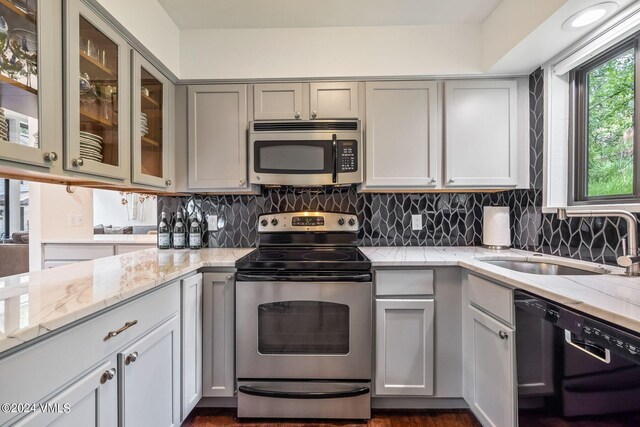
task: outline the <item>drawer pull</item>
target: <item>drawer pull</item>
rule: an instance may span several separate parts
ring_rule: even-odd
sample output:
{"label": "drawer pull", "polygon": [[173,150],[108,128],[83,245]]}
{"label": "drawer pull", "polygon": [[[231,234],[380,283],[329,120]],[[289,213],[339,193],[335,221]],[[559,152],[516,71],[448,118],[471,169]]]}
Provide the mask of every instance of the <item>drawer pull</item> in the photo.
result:
{"label": "drawer pull", "polygon": [[504,340],[508,339],[508,333],[500,330],[498,334],[500,339]]}
{"label": "drawer pull", "polygon": [[114,368],[113,368],[106,371],[102,374],[100,382],[103,384],[111,380],[115,377],[116,373],[116,369]]}
{"label": "drawer pull", "polygon": [[126,322],[120,329],[113,331],[107,332],[109,333],[105,336],[104,341],[106,341],[118,335],[133,326],[137,324],[139,322],[136,320],[132,320],[134,321]]}

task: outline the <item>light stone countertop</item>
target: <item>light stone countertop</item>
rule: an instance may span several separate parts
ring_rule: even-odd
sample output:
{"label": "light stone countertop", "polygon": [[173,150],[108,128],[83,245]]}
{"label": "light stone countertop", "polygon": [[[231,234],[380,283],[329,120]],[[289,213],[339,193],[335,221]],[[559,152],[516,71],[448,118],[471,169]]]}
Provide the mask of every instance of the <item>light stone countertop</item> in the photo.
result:
{"label": "light stone countertop", "polygon": [[[573,260],[567,258],[544,255],[536,256],[531,252],[518,250],[494,251],[478,247],[361,247],[362,252],[371,259],[373,267],[394,267],[459,266],[512,287],[524,290],[629,329],[640,333],[640,277],[626,277],[623,268]],[[559,276],[528,274],[510,270],[486,263],[481,260],[501,259],[505,258],[523,260],[532,258],[538,261],[547,260],[569,266],[601,267],[611,270],[611,274]]]}
{"label": "light stone countertop", "polygon": [[[149,249],[0,279],[0,338],[0,354],[137,295],[204,267],[220,267],[233,268],[237,260],[254,249],[240,249],[166,250]],[[497,252],[477,247],[361,247],[362,251],[371,259],[373,267],[420,267],[459,266],[510,286],[528,291],[628,328],[640,332],[640,278],[624,277],[622,269],[606,266],[613,274],[582,276],[545,276],[515,272],[482,262],[482,259],[503,258],[525,259],[534,255],[530,252],[515,250]],[[545,258],[567,265],[584,265],[593,267],[598,265],[556,257],[545,256],[541,258],[536,256],[538,260]]]}
{"label": "light stone countertop", "polygon": [[146,291],[204,267],[234,267],[236,260],[249,253],[252,249],[204,249],[196,251],[182,250],[159,250],[155,248],[77,263],[35,272],[0,278],[0,317],[0,353],[18,346]]}
{"label": "light stone countertop", "polygon": [[84,238],[60,239],[48,239],[41,242],[44,244],[111,244],[140,245],[156,245],[157,241],[157,235],[137,235],[129,234],[131,235],[119,234],[102,234],[100,235],[94,235],[90,237]]}

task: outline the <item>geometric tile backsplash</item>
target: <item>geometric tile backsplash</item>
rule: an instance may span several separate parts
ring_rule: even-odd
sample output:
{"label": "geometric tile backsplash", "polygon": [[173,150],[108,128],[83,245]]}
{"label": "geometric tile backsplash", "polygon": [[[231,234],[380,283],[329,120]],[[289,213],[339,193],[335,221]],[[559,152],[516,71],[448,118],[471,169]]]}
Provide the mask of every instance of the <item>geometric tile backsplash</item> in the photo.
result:
{"label": "geometric tile backsplash", "polygon": [[[361,246],[453,246],[480,245],[482,237],[482,206],[509,206],[513,247],[598,262],[614,264],[617,255],[621,254],[621,239],[626,235],[626,225],[623,220],[602,218],[558,220],[556,215],[541,213],[542,198],[543,92],[542,71],[538,70],[530,76],[530,190],[513,190],[497,193],[357,193],[355,187],[346,188],[300,189],[289,187],[278,189],[263,189],[262,194],[253,196],[197,195],[186,197],[158,197],[158,216],[164,210],[172,223],[178,209],[186,210],[188,214],[218,215],[219,231],[203,231],[203,241],[207,247],[254,247],[257,240],[256,228],[258,215],[264,213],[305,210],[339,211],[357,214],[361,225],[358,237]],[[424,228],[418,232],[411,230],[411,214],[422,214]]]}

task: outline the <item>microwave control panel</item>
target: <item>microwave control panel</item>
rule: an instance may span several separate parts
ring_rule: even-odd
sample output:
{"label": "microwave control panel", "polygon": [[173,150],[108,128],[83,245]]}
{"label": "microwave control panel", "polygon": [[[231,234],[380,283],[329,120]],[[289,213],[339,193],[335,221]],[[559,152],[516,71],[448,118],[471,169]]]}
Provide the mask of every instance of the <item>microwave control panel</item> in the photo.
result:
{"label": "microwave control panel", "polygon": [[342,173],[356,172],[358,169],[358,161],[357,142],[353,140],[348,140],[346,141],[338,141],[337,159],[338,163],[337,172]]}

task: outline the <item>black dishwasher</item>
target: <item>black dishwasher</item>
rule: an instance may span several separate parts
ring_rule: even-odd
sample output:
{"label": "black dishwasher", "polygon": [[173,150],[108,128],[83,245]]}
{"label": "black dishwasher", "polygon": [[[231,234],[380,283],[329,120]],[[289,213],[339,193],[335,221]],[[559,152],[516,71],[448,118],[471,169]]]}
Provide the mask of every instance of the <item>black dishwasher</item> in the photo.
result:
{"label": "black dishwasher", "polygon": [[589,316],[523,291],[515,291],[516,322],[516,344],[518,383],[518,411],[519,427],[554,425],[640,426],[640,335]]}

